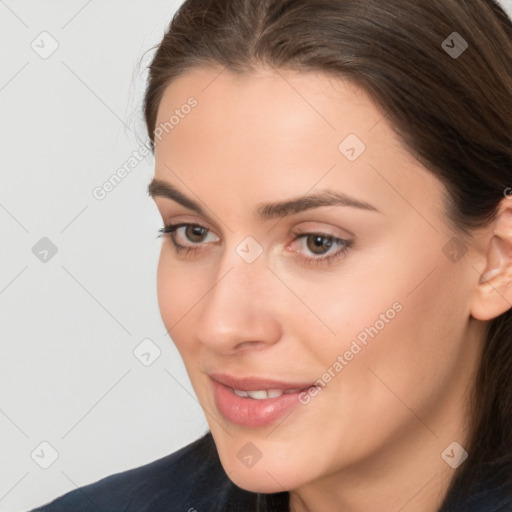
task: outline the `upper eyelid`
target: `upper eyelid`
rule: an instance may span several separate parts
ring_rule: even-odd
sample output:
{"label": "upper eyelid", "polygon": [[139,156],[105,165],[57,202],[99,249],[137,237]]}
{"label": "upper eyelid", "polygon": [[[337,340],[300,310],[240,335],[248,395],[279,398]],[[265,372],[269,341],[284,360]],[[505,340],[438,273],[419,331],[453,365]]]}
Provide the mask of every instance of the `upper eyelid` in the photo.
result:
{"label": "upper eyelid", "polygon": [[[333,226],[333,230],[346,232],[348,236],[334,233],[328,229],[320,228],[304,228],[294,227],[289,230],[293,235],[298,236],[314,234],[345,240],[354,236],[354,235],[345,229],[339,228]],[[182,220],[172,221],[168,222],[164,220],[164,227],[170,227],[168,226],[178,227],[192,225],[200,226],[215,234],[216,236],[220,237],[215,227],[211,227],[211,224],[202,220],[199,221],[187,219]],[[309,221],[308,224],[327,224],[323,222],[319,222]]]}
{"label": "upper eyelid", "polygon": [[[188,219],[168,221],[165,220],[166,215],[162,215],[164,227],[175,226],[179,226],[196,225],[204,228],[220,237],[215,227],[213,227],[209,222],[201,220],[194,220]],[[181,215],[177,217],[181,217]]]}
{"label": "upper eyelid", "polygon": [[343,237],[333,233],[319,229],[320,230],[312,230],[298,231],[292,230],[292,234],[298,237],[300,237],[310,235],[318,235],[323,236],[327,238],[331,238],[343,240],[347,239]]}
{"label": "upper eyelid", "polygon": [[[317,230],[311,229],[307,229],[303,231],[294,229],[290,230],[294,236],[299,237],[310,235],[318,235],[341,240],[346,240],[345,236],[340,236],[326,230],[319,229]],[[164,227],[173,227],[177,229],[188,226],[198,226],[203,228],[214,234],[218,237],[220,237],[215,230],[201,222],[191,221],[184,220],[184,221],[171,222],[167,223],[164,222]]]}
{"label": "upper eyelid", "polygon": [[353,240],[354,236],[346,232],[347,235],[338,232],[347,230],[341,230],[339,227],[332,230],[339,231],[335,233],[326,229],[318,228],[320,229],[295,229],[294,227],[291,231],[295,238],[300,238],[305,237],[309,235],[318,235],[337,240],[344,242],[348,242]]}
{"label": "upper eyelid", "polygon": [[200,227],[207,230],[210,234],[211,233],[220,238],[219,235],[217,235],[215,231],[210,228],[209,227],[197,222],[190,222],[185,221],[181,222],[174,222],[164,223],[164,226],[159,230],[162,231],[171,228],[173,229],[173,232],[175,232],[179,229],[184,228],[182,227],[195,226]]}

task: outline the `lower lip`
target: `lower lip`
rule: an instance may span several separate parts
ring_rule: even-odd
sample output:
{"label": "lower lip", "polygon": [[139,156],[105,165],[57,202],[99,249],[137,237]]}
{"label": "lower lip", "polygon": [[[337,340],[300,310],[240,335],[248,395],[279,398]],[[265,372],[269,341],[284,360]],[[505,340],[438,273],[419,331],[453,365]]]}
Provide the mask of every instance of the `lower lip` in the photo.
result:
{"label": "lower lip", "polygon": [[259,427],[269,425],[277,421],[301,404],[298,399],[300,392],[285,394],[278,397],[259,400],[255,399],[240,397],[234,394],[231,388],[220,383],[212,379],[213,384],[215,401],[218,409],[223,416],[231,423],[247,427]]}

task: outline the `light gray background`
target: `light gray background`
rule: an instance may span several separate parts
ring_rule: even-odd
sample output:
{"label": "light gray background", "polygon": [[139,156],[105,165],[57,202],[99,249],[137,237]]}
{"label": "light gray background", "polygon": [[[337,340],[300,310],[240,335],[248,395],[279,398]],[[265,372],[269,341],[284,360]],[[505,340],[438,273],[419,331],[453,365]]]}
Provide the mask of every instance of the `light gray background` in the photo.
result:
{"label": "light gray background", "polygon": [[[24,511],[101,477],[158,459],[201,436],[208,426],[194,397],[182,363],[161,321],[156,296],[156,267],[160,243],[156,236],[161,223],[156,208],[144,192],[153,172],[154,160],[149,154],[102,200],[95,199],[91,191],[101,185],[147,141],[140,110],[150,52],[144,55],[161,37],[180,1],[158,0],[0,0],[0,62],[1,155],[0,220],[3,238],[0,259],[1,356],[0,361],[0,512]],[[49,238],[59,251],[42,262],[31,250],[43,237]],[[59,45],[55,53],[44,59],[31,47],[32,41],[40,53],[51,49],[52,40],[40,34],[46,30]],[[150,339],[150,355],[139,360],[133,352],[144,339]],[[47,469],[40,467],[52,461],[52,449],[40,443],[48,442],[59,455]],[[512,0],[502,1],[512,13]]]}
{"label": "light gray background", "polygon": [[[208,429],[201,410],[192,396],[185,370],[160,318],[156,295],[156,270],[160,241],[155,237],[162,222],[153,203],[144,192],[153,172],[154,159],[147,155],[103,201],[94,198],[91,191],[109,178],[147,140],[140,109],[150,53],[139,63],[145,52],[159,42],[179,2],[110,0],[0,1],[0,59],[1,159],[0,216],[2,243],[0,266],[0,306],[1,310],[0,407],[0,511],[23,511],[101,477],[155,460],[198,438]],[[134,348],[147,337],[161,350],[161,356],[146,368],[133,354]],[[43,264],[31,251],[40,238],[47,237],[59,248],[56,255]],[[46,30],[60,45],[50,57],[44,60],[31,48],[32,40],[48,49],[50,42],[37,37]],[[59,453],[56,461],[45,470],[37,464],[52,455],[44,446],[31,454],[45,440]]]}

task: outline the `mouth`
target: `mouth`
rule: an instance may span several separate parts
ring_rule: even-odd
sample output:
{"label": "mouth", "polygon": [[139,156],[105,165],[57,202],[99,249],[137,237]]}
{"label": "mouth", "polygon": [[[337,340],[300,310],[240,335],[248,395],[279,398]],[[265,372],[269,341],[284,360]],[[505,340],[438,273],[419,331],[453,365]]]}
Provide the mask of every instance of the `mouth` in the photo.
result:
{"label": "mouth", "polygon": [[258,390],[247,391],[236,389],[231,388],[234,394],[242,398],[249,398],[257,400],[261,400],[280,397],[284,394],[299,393],[306,390],[302,388],[288,389],[280,389]]}
{"label": "mouth", "polygon": [[317,387],[312,383],[283,382],[271,379],[234,377],[222,374],[210,374],[216,406],[219,412],[228,421],[236,425],[247,427],[260,427],[272,424],[280,420],[300,405],[299,394],[306,392],[312,387]]}

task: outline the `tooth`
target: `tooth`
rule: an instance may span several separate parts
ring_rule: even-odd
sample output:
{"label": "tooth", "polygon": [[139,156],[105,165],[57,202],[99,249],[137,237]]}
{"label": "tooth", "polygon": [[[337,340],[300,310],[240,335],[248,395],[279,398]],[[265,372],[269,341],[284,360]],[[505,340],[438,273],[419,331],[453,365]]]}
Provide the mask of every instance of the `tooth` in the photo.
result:
{"label": "tooth", "polygon": [[248,391],[247,393],[250,398],[255,399],[265,399],[268,397],[267,392],[268,391],[262,390],[259,390],[255,391]]}
{"label": "tooth", "polygon": [[267,392],[268,398],[273,398],[281,396],[283,394],[283,390],[281,389],[268,389]]}
{"label": "tooth", "polygon": [[286,393],[291,393],[301,391],[298,389],[286,390],[280,389],[258,390],[251,391],[247,391],[232,389],[235,394],[240,397],[246,398],[259,399],[275,398],[280,396]]}

